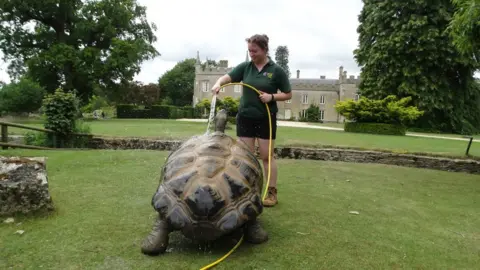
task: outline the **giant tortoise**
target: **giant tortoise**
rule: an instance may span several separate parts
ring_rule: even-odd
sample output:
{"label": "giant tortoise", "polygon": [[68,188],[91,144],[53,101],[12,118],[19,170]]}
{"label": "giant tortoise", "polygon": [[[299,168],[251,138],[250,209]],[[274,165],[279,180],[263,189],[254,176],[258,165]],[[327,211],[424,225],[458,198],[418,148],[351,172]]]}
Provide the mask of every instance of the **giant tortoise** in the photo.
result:
{"label": "giant tortoise", "polygon": [[235,139],[225,133],[227,114],[225,110],[220,110],[215,117],[215,131],[209,134],[194,136],[183,143],[174,151],[169,154],[162,169],[159,186],[153,196],[151,203],[156,212],[158,212],[153,228],[142,243],[141,250],[146,255],[157,255],[163,253],[167,249],[170,232],[179,231],[189,239],[209,242],[217,239],[225,235],[243,230],[246,241],[259,244],[268,240],[268,234],[261,226],[258,221],[258,217],[263,211],[261,196],[263,184],[263,175],[262,168],[258,160],[245,143]]}

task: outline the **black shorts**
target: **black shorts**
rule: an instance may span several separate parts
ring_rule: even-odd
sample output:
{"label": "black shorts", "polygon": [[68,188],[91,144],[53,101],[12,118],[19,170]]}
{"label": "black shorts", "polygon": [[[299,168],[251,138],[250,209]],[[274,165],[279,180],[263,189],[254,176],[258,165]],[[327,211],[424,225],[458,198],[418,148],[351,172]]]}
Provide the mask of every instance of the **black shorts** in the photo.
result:
{"label": "black shorts", "polygon": [[[267,117],[260,119],[256,119],[244,117],[237,114],[236,121],[236,127],[237,137],[245,137],[254,138],[269,139],[270,137],[269,122],[269,118]],[[272,140],[276,140],[276,134],[277,124],[276,113],[271,114],[272,127]]]}

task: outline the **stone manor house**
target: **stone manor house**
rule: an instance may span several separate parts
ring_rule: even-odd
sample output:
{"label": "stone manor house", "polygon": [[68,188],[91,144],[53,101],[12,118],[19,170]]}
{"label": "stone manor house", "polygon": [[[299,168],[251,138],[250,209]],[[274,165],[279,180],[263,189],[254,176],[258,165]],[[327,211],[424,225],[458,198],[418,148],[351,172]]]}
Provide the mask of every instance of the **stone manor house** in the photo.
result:
{"label": "stone manor house", "polygon": [[[323,122],[342,122],[345,120],[336,111],[334,107],[336,101],[341,100],[352,99],[357,100],[358,96],[357,91],[360,77],[351,76],[347,77],[347,71],[343,71],[343,66],[339,66],[339,77],[335,79],[328,79],[322,75],[317,78],[301,78],[299,69],[296,72],[296,78],[289,78],[292,86],[292,97],[289,101],[278,102],[278,106],[279,110],[277,116],[278,120],[298,120],[300,116],[304,116],[306,110],[312,104],[318,105],[320,109],[320,115]],[[204,98],[211,100],[211,88],[219,77],[220,77],[234,68],[228,66],[228,60],[219,60],[219,67],[211,67],[207,64],[204,69],[202,68],[199,53],[197,53],[193,101],[193,107]],[[218,96],[221,99],[227,96],[237,98],[241,96],[242,92],[242,86],[238,85],[223,87]],[[249,61],[248,51],[245,61]]]}

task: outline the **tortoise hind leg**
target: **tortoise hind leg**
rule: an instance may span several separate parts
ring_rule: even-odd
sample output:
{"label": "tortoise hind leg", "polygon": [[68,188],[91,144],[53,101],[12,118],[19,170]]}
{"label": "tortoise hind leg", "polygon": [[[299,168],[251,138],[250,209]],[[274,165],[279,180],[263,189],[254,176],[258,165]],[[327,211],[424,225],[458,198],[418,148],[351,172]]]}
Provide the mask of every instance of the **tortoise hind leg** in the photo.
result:
{"label": "tortoise hind leg", "polygon": [[143,254],[154,256],[158,255],[165,252],[167,248],[169,239],[169,234],[171,231],[166,220],[163,220],[157,217],[152,229],[148,236],[144,240],[141,246],[141,250]]}
{"label": "tortoise hind leg", "polygon": [[246,224],[245,231],[245,240],[251,243],[256,244],[260,244],[266,242],[268,239],[268,233],[263,228],[258,221],[258,219],[253,219],[255,220],[250,221]]}

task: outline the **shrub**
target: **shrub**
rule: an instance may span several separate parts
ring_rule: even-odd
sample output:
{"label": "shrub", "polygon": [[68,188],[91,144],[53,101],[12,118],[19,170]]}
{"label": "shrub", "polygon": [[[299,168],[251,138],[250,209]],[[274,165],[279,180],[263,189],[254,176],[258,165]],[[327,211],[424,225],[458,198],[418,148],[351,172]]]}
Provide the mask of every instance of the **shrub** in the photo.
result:
{"label": "shrub", "polygon": [[120,104],[116,106],[116,110],[117,118],[133,118],[135,117],[132,117],[133,111],[136,107],[135,105],[125,104]]}
{"label": "shrub", "polygon": [[[233,117],[235,117],[238,112],[239,102],[240,104],[240,98],[236,98],[236,99],[227,96],[223,100],[218,97],[217,97],[215,105],[216,111],[223,109],[227,111],[228,116]],[[206,98],[205,98],[195,105],[195,113],[196,117],[208,117],[211,107],[211,100]]]}
{"label": "shrub", "polygon": [[24,113],[29,113],[36,112],[42,105],[42,100],[46,91],[37,83],[29,79],[24,77],[17,82],[13,82],[9,84],[3,86],[0,91],[0,112],[3,111],[9,113],[15,113],[19,114]]}
{"label": "shrub", "polygon": [[[84,148],[88,147],[90,138],[87,136],[72,136],[70,140],[70,145],[73,147]],[[78,118],[75,122],[74,129],[74,133],[86,134],[90,134],[91,132],[91,127],[83,121],[79,119]]]}
{"label": "shrub", "polygon": [[[216,108],[217,106],[217,111],[223,109],[225,109],[230,117],[234,117],[238,112],[239,102],[239,98],[235,99],[232,97],[226,96],[223,100],[217,99]],[[220,103],[217,102],[221,101],[220,102]],[[211,107],[207,108],[210,109],[210,108]]]}
{"label": "shrub", "polygon": [[400,135],[402,136],[406,134],[406,129],[404,125],[396,124],[374,123],[366,123],[350,122],[346,122],[344,129],[346,132],[363,133],[375,134],[390,135]]}
{"label": "shrub", "polygon": [[89,99],[89,103],[81,108],[81,111],[85,113],[89,113],[109,106],[108,101],[103,97],[95,95],[94,95]]}
{"label": "shrub", "polygon": [[50,141],[49,140],[48,134],[47,134],[43,132],[31,131],[29,131],[25,133],[24,138],[24,142],[26,145],[41,146],[47,147],[51,144],[47,143]]}
{"label": "shrub", "polygon": [[54,94],[47,95],[43,101],[44,111],[46,117],[45,128],[55,131],[61,135],[67,135],[73,133],[75,126],[75,121],[77,118],[79,109],[77,104],[76,97],[73,93],[66,93],[61,89],[57,89]]}
{"label": "shrub", "polygon": [[45,97],[43,101],[43,108],[46,118],[44,126],[48,129],[55,131],[55,134],[48,134],[46,144],[50,146],[72,147],[76,147],[78,142],[83,145],[85,138],[78,138],[72,134],[81,131],[89,131],[89,127],[87,127],[82,123],[77,120],[80,118],[79,100],[76,95],[70,92],[65,92],[61,89],[57,89],[54,94],[50,94]]}
{"label": "shrub", "polygon": [[414,106],[407,106],[411,101],[411,97],[406,97],[399,100],[394,95],[390,95],[385,98],[380,100],[367,99],[363,97],[358,101],[349,100],[345,101],[340,101],[334,106],[338,113],[354,123],[346,123],[345,127],[345,131],[350,132],[356,132],[380,134],[401,135],[405,135],[406,130],[405,126],[420,117],[424,112],[419,110]]}
{"label": "shrub", "polygon": [[358,101],[349,100],[345,101],[338,101],[335,108],[340,115],[344,116],[347,120],[362,123],[381,123],[405,125],[415,120],[423,114],[423,111],[419,111],[415,106],[406,106],[411,101],[411,97],[407,97],[397,100],[397,96],[390,95],[385,98],[380,100],[367,99],[363,97]]}
{"label": "shrub", "polygon": [[312,122],[323,123],[323,121],[321,118],[320,108],[318,105],[312,104],[311,104],[307,110],[306,108],[305,115],[304,117],[300,112],[299,119],[299,121],[302,122]]}

